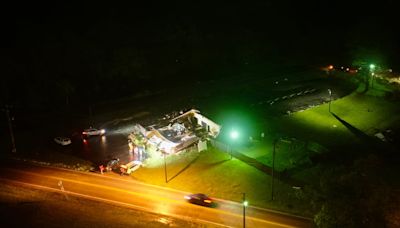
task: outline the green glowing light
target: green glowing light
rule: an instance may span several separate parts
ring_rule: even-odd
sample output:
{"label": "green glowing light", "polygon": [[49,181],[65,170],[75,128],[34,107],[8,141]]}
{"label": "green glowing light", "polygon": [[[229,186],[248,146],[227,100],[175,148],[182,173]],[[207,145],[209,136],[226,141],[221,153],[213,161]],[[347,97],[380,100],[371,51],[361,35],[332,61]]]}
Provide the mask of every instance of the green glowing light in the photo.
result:
{"label": "green glowing light", "polygon": [[239,137],[239,133],[235,130],[232,130],[230,133],[230,137],[233,139],[237,139]]}
{"label": "green glowing light", "polygon": [[248,201],[244,201],[243,204],[246,208],[248,205]]}
{"label": "green glowing light", "polygon": [[370,64],[369,67],[372,71],[375,67],[375,65],[374,64]]}

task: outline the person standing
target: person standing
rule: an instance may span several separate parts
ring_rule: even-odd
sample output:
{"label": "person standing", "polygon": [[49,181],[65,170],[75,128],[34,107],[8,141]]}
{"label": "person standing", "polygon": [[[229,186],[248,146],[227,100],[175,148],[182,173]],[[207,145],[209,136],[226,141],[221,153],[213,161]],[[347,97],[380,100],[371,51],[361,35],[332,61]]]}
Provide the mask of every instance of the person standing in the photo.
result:
{"label": "person standing", "polygon": [[104,171],[104,167],[105,166],[101,165],[99,167],[101,174],[105,174],[102,172]]}
{"label": "person standing", "polygon": [[125,168],[121,167],[120,168],[120,174],[121,176],[125,174],[126,170],[125,172]]}

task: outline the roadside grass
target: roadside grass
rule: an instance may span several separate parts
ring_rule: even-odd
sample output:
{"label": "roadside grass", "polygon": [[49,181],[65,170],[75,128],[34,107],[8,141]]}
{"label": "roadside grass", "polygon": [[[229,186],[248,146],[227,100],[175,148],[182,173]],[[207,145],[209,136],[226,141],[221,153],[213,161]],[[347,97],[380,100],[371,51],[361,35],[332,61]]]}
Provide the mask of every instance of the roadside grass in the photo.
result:
{"label": "roadside grass", "polygon": [[[306,147],[306,142],[293,138],[288,138],[288,139],[277,141],[275,148],[275,170],[282,171],[286,169],[294,168],[298,165],[310,162],[308,159],[309,152]],[[273,154],[274,146],[274,136],[268,135],[261,141],[255,141],[251,143],[247,146],[238,147],[236,150],[245,155],[255,159],[265,165],[272,167]]]}
{"label": "roadside grass", "polygon": [[13,154],[12,157],[14,159],[35,164],[63,168],[72,169],[80,171],[89,171],[93,170],[93,163],[89,161],[76,157],[54,151],[50,153],[32,154],[20,154],[22,153]]}
{"label": "roadside grass", "polygon": [[130,175],[135,179],[148,183],[194,193],[201,192],[217,198],[241,202],[242,193],[245,192],[250,205],[279,210],[307,216],[311,216],[313,212],[299,195],[299,190],[294,189],[290,186],[280,182],[277,176],[275,180],[275,200],[271,202],[271,176],[260,171],[235,158],[231,160],[229,155],[214,148],[210,148],[200,153],[196,152],[191,152],[184,154],[167,157],[167,163],[168,183],[165,183],[164,168],[163,157],[160,161],[152,163],[152,166],[148,166],[142,167]]}

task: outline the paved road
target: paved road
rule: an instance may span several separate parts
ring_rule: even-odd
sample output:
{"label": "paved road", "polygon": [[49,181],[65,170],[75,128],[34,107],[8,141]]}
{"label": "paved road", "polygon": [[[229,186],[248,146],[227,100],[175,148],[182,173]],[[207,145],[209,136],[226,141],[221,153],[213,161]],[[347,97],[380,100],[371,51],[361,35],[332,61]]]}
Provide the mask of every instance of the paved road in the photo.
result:
{"label": "paved road", "polygon": [[[241,227],[243,219],[241,204],[234,202],[216,199],[218,206],[215,208],[208,208],[190,204],[185,201],[183,196],[188,193],[160,187],[145,184],[132,180],[128,177],[115,175],[109,173],[105,175],[90,173],[86,173],[48,167],[44,167],[18,163],[11,163],[8,165],[2,165],[0,169],[0,181],[10,182],[23,185],[29,187],[33,187],[46,190],[63,192],[60,188],[64,188],[64,193],[95,200],[119,205],[145,211],[157,213],[187,220],[206,224],[210,226],[235,227]],[[259,208],[249,207],[246,211],[246,227],[311,227],[311,222],[307,219],[288,215],[266,210]]]}

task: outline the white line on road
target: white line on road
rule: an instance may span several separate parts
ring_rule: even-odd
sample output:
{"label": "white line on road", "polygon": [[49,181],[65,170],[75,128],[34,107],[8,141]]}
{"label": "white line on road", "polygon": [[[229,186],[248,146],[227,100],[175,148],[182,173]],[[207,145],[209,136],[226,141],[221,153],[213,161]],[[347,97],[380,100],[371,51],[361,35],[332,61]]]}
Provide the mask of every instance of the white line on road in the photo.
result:
{"label": "white line on road", "polygon": [[[148,212],[156,213],[165,215],[173,217],[187,221],[193,221],[186,218],[188,217],[175,214],[165,212],[161,213],[155,211],[144,207],[126,203],[102,198],[83,194],[69,191],[65,191],[62,193],[78,196],[95,200],[100,201],[121,205],[138,209]],[[28,183],[2,178],[0,176],[0,180],[8,181],[10,182],[17,183],[47,190],[58,192],[62,192],[61,190],[45,186]],[[294,226],[287,225],[280,223],[265,220],[248,216],[247,219],[282,227],[293,228]],[[91,184],[83,182],[71,180],[69,179],[43,175],[35,174],[38,176],[44,176],[50,178],[79,183],[82,184],[97,186],[96,184]],[[223,224],[213,222],[196,218],[196,221],[199,221],[203,223],[207,223],[212,224],[223,227],[230,227]],[[217,210],[212,211],[215,212],[230,215],[236,217],[240,217],[242,216],[229,212]],[[132,194],[136,194],[134,192],[128,191]],[[207,208],[203,208],[211,210],[213,209]],[[104,188],[104,187],[105,186],[98,186]],[[119,190],[122,191],[127,191],[125,190]]]}

